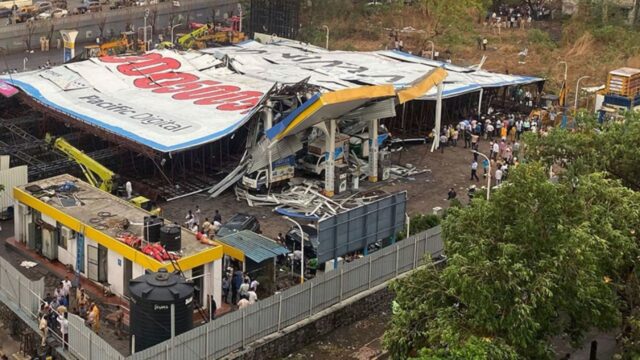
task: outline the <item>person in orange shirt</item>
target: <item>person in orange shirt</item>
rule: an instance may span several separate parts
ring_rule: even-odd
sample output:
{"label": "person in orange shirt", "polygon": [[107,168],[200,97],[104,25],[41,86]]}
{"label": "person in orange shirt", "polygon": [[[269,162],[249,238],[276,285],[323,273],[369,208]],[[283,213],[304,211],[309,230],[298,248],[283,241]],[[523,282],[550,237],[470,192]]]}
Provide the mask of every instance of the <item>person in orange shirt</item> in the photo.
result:
{"label": "person in orange shirt", "polygon": [[503,126],[501,129],[501,131],[500,135],[502,140],[506,140],[507,134],[507,128]]}

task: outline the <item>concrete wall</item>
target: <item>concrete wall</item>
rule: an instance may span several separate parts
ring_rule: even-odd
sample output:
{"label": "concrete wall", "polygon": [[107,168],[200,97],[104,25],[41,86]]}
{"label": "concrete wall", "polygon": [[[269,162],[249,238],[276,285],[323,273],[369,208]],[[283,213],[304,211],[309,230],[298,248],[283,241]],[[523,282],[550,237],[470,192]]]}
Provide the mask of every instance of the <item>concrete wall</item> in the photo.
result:
{"label": "concrete wall", "polygon": [[[158,18],[156,22],[156,33],[167,27],[172,16],[174,17],[173,24],[181,23],[186,26],[188,22],[208,22],[214,13],[221,19],[224,15],[237,14],[237,0],[180,0],[180,7],[174,7],[171,1],[145,7],[133,7],[66,17],[49,21],[35,21],[31,32],[31,45],[33,49],[40,49],[39,40],[41,36],[49,37],[53,25],[53,36],[50,45],[50,51],[55,51],[57,40],[61,38],[58,30],[67,29],[74,29],[79,31],[76,43],[94,42],[100,32],[98,24],[102,23],[106,20],[107,24],[104,28],[105,36],[110,33],[117,35],[126,30],[127,25],[131,24],[136,29],[143,28],[145,8],[149,8],[152,14],[156,12]],[[29,30],[26,23],[0,26],[0,47],[7,49],[8,54],[26,50],[25,40],[29,37]],[[150,25],[149,19],[146,25]],[[178,27],[175,31],[180,31]]]}
{"label": "concrete wall", "polygon": [[383,311],[390,311],[393,294],[386,286],[379,286],[363,294],[355,300],[334,306],[276,334],[265,338],[249,345],[244,351],[233,353],[223,359],[253,360],[277,358],[281,358],[299,349],[303,346],[331,332],[337,328],[348,325],[365,318],[374,313],[379,313]]}

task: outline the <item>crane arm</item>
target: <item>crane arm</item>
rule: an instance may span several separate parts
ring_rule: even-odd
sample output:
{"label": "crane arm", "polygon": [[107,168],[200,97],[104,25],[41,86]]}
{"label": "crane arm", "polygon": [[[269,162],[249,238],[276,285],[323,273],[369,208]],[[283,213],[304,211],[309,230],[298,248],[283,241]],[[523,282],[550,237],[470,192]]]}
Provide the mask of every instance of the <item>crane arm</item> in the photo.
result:
{"label": "crane arm", "polygon": [[184,48],[190,48],[193,43],[200,37],[208,33],[210,26],[207,24],[185,35],[181,36],[178,40],[178,44],[182,46]]}
{"label": "crane arm", "polygon": [[115,173],[110,170],[80,150],[73,146],[64,139],[60,137],[54,140],[47,134],[47,140],[55,148],[59,150],[75,161],[79,165],[88,181],[90,183],[94,186],[111,193],[114,185]]}

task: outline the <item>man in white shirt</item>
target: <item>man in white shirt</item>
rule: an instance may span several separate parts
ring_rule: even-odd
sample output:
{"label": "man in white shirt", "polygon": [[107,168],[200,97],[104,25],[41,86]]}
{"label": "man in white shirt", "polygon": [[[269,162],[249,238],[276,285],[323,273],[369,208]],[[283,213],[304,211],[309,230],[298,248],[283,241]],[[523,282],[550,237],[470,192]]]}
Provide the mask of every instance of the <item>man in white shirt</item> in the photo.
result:
{"label": "man in white shirt", "polygon": [[245,308],[250,305],[250,304],[249,300],[245,297],[242,297],[238,302],[238,309],[242,309]]}
{"label": "man in white shirt", "polygon": [[129,181],[128,180],[125,184],[125,190],[127,194],[127,199],[131,199],[132,197],[132,183]]}
{"label": "man in white shirt", "polygon": [[63,346],[65,350],[68,350],[68,312],[64,312],[63,314],[58,316],[58,321],[63,340]]}
{"label": "man in white shirt", "polygon": [[255,292],[257,291],[257,287],[261,284],[256,280],[255,279],[250,282],[250,290]]}
{"label": "man in white shirt", "polygon": [[198,205],[196,205],[196,209],[194,215],[194,219],[195,223],[199,225],[200,223],[200,219],[201,211]]}
{"label": "man in white shirt", "polygon": [[496,160],[497,162],[497,157],[500,151],[500,147],[498,143],[499,142],[494,142],[492,148],[492,155],[495,161]]}
{"label": "man in white shirt", "polygon": [[250,289],[250,285],[248,280],[245,279],[243,283],[239,288],[238,294],[242,297],[247,295]]}
{"label": "man in white shirt", "polygon": [[69,296],[72,285],[71,281],[69,280],[68,276],[65,276],[64,280],[62,280],[62,295],[66,297],[67,301],[68,305],[69,303]]}
{"label": "man in white shirt", "polygon": [[250,304],[253,304],[257,302],[258,300],[258,299],[257,295],[255,291],[250,290],[248,293],[248,300]]}
{"label": "man in white shirt", "polygon": [[470,180],[474,180],[474,179],[478,182],[479,182],[479,178],[477,175],[477,171],[478,165],[477,161],[474,160],[471,165],[471,176]]}
{"label": "man in white shirt", "polygon": [[495,172],[495,174],[496,186],[501,184],[502,176],[502,171],[499,167]]}

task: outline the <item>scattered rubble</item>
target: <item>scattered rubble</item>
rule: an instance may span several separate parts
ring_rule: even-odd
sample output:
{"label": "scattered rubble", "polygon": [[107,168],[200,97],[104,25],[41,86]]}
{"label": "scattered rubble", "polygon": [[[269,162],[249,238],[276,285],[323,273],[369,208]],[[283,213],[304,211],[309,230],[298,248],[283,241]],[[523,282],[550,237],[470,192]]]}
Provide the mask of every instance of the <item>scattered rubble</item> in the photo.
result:
{"label": "scattered rubble", "polygon": [[372,202],[387,194],[380,192],[358,192],[344,199],[337,200],[326,197],[320,192],[320,188],[317,183],[305,180],[299,185],[295,185],[278,193],[270,192],[266,194],[254,194],[239,186],[234,187],[237,200],[245,200],[250,207],[261,206],[276,206],[275,211],[284,215],[295,213],[299,216],[320,220],[337,214],[346,210]]}

